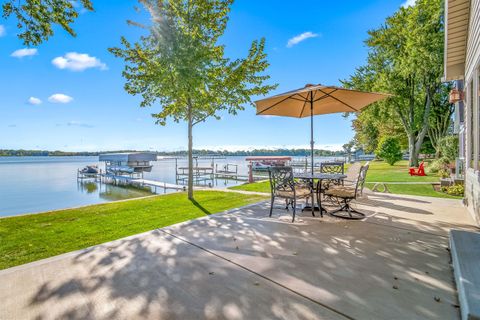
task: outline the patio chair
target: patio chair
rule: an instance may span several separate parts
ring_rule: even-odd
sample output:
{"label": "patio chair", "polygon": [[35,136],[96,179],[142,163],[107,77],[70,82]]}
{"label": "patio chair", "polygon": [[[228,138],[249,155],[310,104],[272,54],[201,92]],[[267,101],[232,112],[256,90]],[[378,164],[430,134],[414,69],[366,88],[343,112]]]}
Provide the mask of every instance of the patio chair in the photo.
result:
{"label": "patio chair", "polygon": [[[291,204],[293,211],[292,223],[295,219],[296,209],[296,203],[297,199],[306,199],[310,197],[312,193],[311,189],[308,185],[297,183],[295,181],[293,175],[292,167],[284,166],[279,167],[273,167],[269,168],[269,176],[271,188],[271,197],[270,218],[272,215],[274,202],[275,198],[282,198],[286,200],[286,208],[288,211],[288,205]],[[312,215],[314,215],[314,206],[312,206]]]}
{"label": "patio chair", "polygon": [[[322,173],[333,174],[344,174],[344,162],[322,162],[320,168],[320,172]],[[317,183],[315,190],[318,194],[329,188],[330,185],[337,185],[341,184],[341,181],[323,180],[321,186]]]}
{"label": "patio chair", "polygon": [[356,180],[353,185],[340,186],[336,186],[325,190],[325,195],[331,198],[336,199],[341,208],[329,213],[330,215],[342,218],[349,219],[363,219],[365,216],[365,214],[358,211],[351,207],[350,202],[355,199],[362,193],[366,176],[369,166],[368,162],[367,164],[361,167]]}
{"label": "patio chair", "polygon": [[409,170],[409,174],[412,176],[426,176],[424,166],[424,162],[422,161],[419,166],[418,168],[414,167],[410,167]]}

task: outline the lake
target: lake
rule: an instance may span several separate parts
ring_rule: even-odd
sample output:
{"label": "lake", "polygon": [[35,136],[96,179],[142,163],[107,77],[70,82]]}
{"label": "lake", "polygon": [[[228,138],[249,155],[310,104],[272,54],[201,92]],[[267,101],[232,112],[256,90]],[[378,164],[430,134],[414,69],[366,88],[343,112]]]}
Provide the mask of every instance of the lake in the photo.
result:
{"label": "lake", "polygon": [[[60,209],[152,195],[151,190],[129,187],[121,187],[108,184],[77,180],[77,170],[89,165],[96,164],[102,169],[104,165],[98,162],[98,157],[76,157],[0,157],[0,216],[6,216]],[[177,184],[175,172],[175,159],[166,159],[153,162],[152,172],[145,173],[144,178],[169,183]],[[238,165],[238,175],[248,175],[248,167],[244,157],[226,157],[226,159],[215,159],[213,165],[220,168],[228,163]],[[223,188],[244,182],[216,178],[213,182],[214,187]],[[198,166],[212,166],[212,160],[203,159],[198,159]],[[187,166],[186,159],[178,159],[178,166]],[[159,194],[164,192],[158,189]]]}

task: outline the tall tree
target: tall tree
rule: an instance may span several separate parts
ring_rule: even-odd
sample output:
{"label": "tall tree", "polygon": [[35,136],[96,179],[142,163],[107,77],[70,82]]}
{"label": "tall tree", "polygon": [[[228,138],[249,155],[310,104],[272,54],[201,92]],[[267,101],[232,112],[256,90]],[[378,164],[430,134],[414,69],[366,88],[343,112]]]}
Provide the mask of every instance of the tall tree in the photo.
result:
{"label": "tall tree", "polygon": [[18,38],[22,39],[24,44],[28,46],[38,45],[47,40],[54,34],[53,25],[59,25],[72,36],[77,36],[71,25],[79,15],[78,9],[81,7],[77,3],[82,6],[85,10],[93,11],[93,7],[90,0],[81,0],[77,1],[67,0],[48,0],[44,1],[36,0],[7,0],[2,5],[2,17],[7,18],[13,16],[17,22],[17,28],[21,30],[18,34]]}
{"label": "tall tree", "polygon": [[369,31],[369,37],[366,41],[369,51],[367,65],[358,69],[347,83],[353,86],[359,85],[370,90],[393,93],[393,97],[378,104],[383,111],[382,115],[387,115],[391,110],[402,126],[408,139],[409,161],[412,166],[418,165],[418,156],[424,139],[428,131],[432,106],[442,87],[441,77],[443,73],[443,41],[444,37],[442,0],[417,0],[416,5],[405,8],[401,8],[392,16],[386,19],[385,24],[376,30]]}
{"label": "tall tree", "polygon": [[436,154],[436,158],[439,158],[441,150],[440,145],[442,138],[446,137],[449,132],[451,128],[451,120],[454,110],[454,104],[449,103],[449,96],[448,94],[452,86],[448,84],[441,87],[432,101],[432,108],[430,117],[430,121],[428,131],[428,136],[434,149]]}
{"label": "tall tree", "polygon": [[264,52],[265,39],[253,41],[246,58],[231,60],[224,55],[224,45],[218,44],[219,37],[223,35],[227,25],[229,11],[233,0],[145,0],[141,1],[152,17],[152,23],[149,34],[132,44],[122,36],[121,42],[124,48],[110,48],[111,53],[127,62],[123,74],[126,80],[125,88],[128,93],[142,96],[141,107],[151,106],[158,102],[162,109],[153,115],[157,124],[164,125],[170,116],[175,122],[186,121],[188,129],[188,198],[193,200],[193,127],[211,117],[219,118],[218,112],[222,110],[234,115],[247,104],[254,105],[250,98],[254,95],[264,95],[277,86],[263,84],[269,77],[263,73],[269,65]]}

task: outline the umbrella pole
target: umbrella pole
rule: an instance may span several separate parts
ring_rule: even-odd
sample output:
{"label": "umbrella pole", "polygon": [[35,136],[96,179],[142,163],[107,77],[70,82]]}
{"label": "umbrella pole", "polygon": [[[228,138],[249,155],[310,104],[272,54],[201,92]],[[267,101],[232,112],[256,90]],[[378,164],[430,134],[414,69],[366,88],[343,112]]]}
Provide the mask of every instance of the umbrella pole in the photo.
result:
{"label": "umbrella pole", "polygon": [[313,175],[314,173],[314,147],[313,128],[313,93],[311,93],[310,108],[311,113],[310,117],[311,127],[311,143],[310,141],[311,147],[311,171]]}

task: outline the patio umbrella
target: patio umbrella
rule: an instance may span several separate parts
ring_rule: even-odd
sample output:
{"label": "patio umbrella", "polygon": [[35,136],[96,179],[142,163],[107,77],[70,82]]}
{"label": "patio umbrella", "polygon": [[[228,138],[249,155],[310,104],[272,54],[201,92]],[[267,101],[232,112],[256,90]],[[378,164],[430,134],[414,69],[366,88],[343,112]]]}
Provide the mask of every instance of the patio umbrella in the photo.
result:
{"label": "patio umbrella", "polygon": [[357,112],[374,102],[384,99],[390,96],[389,94],[366,92],[333,86],[315,85],[308,84],[303,88],[291,91],[260,100],[255,102],[257,111],[257,115],[271,115],[301,118],[309,116],[311,125],[311,139],[310,143],[311,149],[311,168],[312,174],[314,169],[314,159],[313,154],[314,150],[313,129],[313,116],[315,115],[345,112]]}

